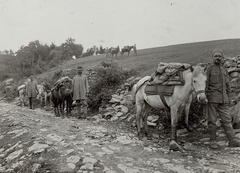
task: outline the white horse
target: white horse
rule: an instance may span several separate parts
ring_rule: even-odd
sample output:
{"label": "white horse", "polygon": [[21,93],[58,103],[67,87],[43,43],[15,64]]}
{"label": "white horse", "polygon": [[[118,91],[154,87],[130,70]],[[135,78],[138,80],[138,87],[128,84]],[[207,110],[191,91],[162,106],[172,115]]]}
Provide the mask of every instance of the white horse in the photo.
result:
{"label": "white horse", "polygon": [[[183,112],[185,113],[185,121],[186,125],[190,130],[188,123],[188,117],[190,106],[192,99],[192,92],[195,91],[196,93],[198,102],[203,103],[207,103],[207,98],[205,94],[206,80],[206,76],[203,67],[197,66],[192,66],[187,70],[183,71],[183,78],[185,82],[184,85],[175,85],[173,93],[171,96],[164,96],[167,105],[170,110],[171,116],[171,135],[170,150],[177,150],[181,147],[176,143],[177,136],[176,134],[178,121]],[[147,122],[147,116],[152,107],[157,108],[166,108],[165,104],[161,99],[159,95],[146,95],[145,90],[147,83],[151,77],[150,76],[146,76],[139,81],[133,88],[133,92],[135,91],[136,110],[137,108],[136,117],[137,131],[139,139],[142,139],[141,128],[143,122],[144,131],[148,138],[152,137],[148,131]]]}

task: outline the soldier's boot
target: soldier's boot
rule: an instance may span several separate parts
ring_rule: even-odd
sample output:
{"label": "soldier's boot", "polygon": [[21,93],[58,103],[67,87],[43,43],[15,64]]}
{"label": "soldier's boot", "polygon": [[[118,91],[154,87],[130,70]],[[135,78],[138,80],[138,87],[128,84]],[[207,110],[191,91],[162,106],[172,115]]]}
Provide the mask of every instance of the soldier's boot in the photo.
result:
{"label": "soldier's boot", "polygon": [[229,141],[229,147],[240,147],[240,141],[235,135],[235,133],[233,129],[231,124],[228,126],[223,126],[223,128]]}
{"label": "soldier's boot", "polygon": [[216,140],[216,127],[209,127],[210,142],[210,146],[208,146],[212,149],[218,149],[218,146]]}
{"label": "soldier's boot", "polygon": [[76,118],[80,119],[81,117],[81,104],[80,103],[76,103],[76,107],[77,113]]}
{"label": "soldier's boot", "polygon": [[35,102],[34,98],[30,99],[32,100],[32,108],[34,111],[34,100]]}
{"label": "soldier's boot", "polygon": [[83,119],[85,119],[87,118],[87,106],[83,101],[82,105],[83,117]]}
{"label": "soldier's boot", "polygon": [[32,108],[32,98],[29,98],[29,104],[31,110]]}
{"label": "soldier's boot", "polygon": [[240,147],[240,140],[236,137],[230,140],[229,141],[229,147]]}

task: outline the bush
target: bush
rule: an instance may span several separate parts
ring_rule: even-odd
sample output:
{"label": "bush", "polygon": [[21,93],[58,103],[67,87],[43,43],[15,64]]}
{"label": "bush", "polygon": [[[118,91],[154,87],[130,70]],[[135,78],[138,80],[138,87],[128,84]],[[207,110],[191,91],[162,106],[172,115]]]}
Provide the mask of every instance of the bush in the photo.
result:
{"label": "bush", "polygon": [[136,74],[136,72],[132,70],[130,70],[123,68],[118,65],[117,61],[110,59],[107,60],[102,62],[97,66],[92,69],[90,69],[94,71],[94,76],[90,76],[89,78],[94,78],[89,80],[90,86],[89,107],[94,110],[98,109],[102,104],[105,101],[109,101],[111,98],[111,96],[116,90],[121,85],[131,76]]}

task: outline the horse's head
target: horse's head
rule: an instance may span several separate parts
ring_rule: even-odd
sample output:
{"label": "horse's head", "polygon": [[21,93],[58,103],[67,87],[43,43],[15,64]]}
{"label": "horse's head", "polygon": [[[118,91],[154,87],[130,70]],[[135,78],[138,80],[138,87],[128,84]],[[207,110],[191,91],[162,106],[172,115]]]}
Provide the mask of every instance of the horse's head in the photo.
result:
{"label": "horse's head", "polygon": [[197,99],[199,103],[204,103],[205,105],[208,101],[205,93],[206,86],[206,83],[207,77],[204,71],[204,67],[199,66],[195,66],[193,67],[192,82],[192,86],[194,90],[196,93]]}

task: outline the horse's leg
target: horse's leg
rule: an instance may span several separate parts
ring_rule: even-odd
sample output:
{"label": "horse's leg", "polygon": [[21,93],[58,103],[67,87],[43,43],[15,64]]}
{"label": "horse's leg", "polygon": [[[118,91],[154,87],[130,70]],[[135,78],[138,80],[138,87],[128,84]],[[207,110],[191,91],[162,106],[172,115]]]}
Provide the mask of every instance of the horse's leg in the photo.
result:
{"label": "horse's leg", "polygon": [[70,100],[69,103],[69,116],[71,116],[72,104],[72,100]]}
{"label": "horse's leg", "polygon": [[185,127],[189,132],[194,130],[193,129],[189,124],[188,121],[189,116],[189,112],[192,99],[192,98],[190,95],[189,101],[186,105],[184,109],[185,117],[185,124],[184,122]]}
{"label": "horse's leg", "polygon": [[63,101],[61,102],[60,107],[62,118],[64,118],[64,112],[65,104],[65,100],[61,100]]}
{"label": "horse's leg", "polygon": [[142,121],[142,114],[143,108],[143,104],[142,102],[144,101],[136,101],[136,118],[137,130],[137,134],[139,139],[143,139],[141,138],[143,137],[141,133]]}
{"label": "horse's leg", "polygon": [[67,114],[67,118],[69,118],[71,114],[71,105],[70,100],[67,99],[66,103],[67,101],[66,106]]}
{"label": "horse's leg", "polygon": [[52,100],[54,105],[54,113],[56,117],[59,117],[58,104],[58,100],[54,100],[56,99]]}
{"label": "horse's leg", "polygon": [[54,115],[57,116],[56,111],[56,107],[54,101],[53,103]]}
{"label": "horse's leg", "polygon": [[45,98],[44,102],[45,100],[45,105],[44,105],[46,109],[47,105],[47,92],[45,90],[44,95],[44,100]]}
{"label": "horse's leg", "polygon": [[54,105],[54,110],[56,117],[60,117],[59,112],[59,103],[56,103],[55,107]]}
{"label": "horse's leg", "polygon": [[149,113],[150,113],[151,108],[145,101],[144,108],[145,106],[143,113],[144,111],[143,116],[143,118],[144,122],[143,120],[144,126],[144,131],[146,135],[148,140],[152,140],[152,136],[148,129],[148,126],[147,121]]}
{"label": "horse's leg", "polygon": [[180,148],[176,141],[177,141],[177,129],[178,117],[179,119],[178,114],[178,108],[176,107],[171,107],[171,136],[170,141],[171,139],[169,149],[171,150],[175,150],[174,151],[181,149]]}
{"label": "horse's leg", "polygon": [[[66,99],[66,101],[64,101],[64,105],[66,105],[66,117],[68,117],[69,110],[68,110],[68,99]],[[66,102],[66,103],[65,102]],[[64,109],[64,108],[63,108]]]}

